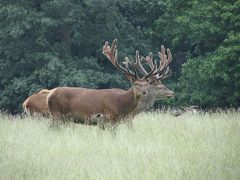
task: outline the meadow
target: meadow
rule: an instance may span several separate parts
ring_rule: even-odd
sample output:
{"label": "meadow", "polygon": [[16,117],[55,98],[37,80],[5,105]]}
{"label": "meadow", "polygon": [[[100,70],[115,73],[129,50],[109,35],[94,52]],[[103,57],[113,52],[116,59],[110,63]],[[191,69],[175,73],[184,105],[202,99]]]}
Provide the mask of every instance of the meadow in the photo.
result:
{"label": "meadow", "polygon": [[19,117],[0,114],[0,180],[43,179],[95,179],[170,179],[240,179],[240,114],[236,112],[207,114],[196,114],[186,113],[180,116],[176,117],[168,113],[153,113],[142,113],[134,118],[133,128],[129,128],[124,124],[118,125],[115,136],[111,131],[103,131],[97,127],[77,124],[72,124],[63,125],[57,129],[49,129],[50,120],[39,117]]}

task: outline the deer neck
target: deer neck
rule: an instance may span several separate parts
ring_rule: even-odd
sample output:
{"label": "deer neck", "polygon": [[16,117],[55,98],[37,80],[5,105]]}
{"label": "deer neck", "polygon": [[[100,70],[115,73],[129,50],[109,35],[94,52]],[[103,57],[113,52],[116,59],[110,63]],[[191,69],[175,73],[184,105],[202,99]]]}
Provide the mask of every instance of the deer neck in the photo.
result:
{"label": "deer neck", "polygon": [[132,87],[123,94],[119,94],[118,101],[117,114],[117,118],[128,118],[128,116],[132,116],[133,113],[139,105],[140,100],[141,102],[142,97],[137,95],[136,94],[134,88],[135,87]]}
{"label": "deer neck", "polygon": [[136,93],[134,89],[134,87],[131,87],[126,93],[126,99],[127,99],[125,107],[129,107],[127,108],[128,110],[128,112],[132,112],[133,111],[138,107],[140,102],[141,102],[142,98],[142,96],[136,95]]}
{"label": "deer neck", "polygon": [[141,101],[138,105],[139,112],[140,111],[146,110],[153,106],[154,103],[156,99],[156,97],[155,93],[151,92],[150,92],[146,95],[148,96],[143,97]]}
{"label": "deer neck", "polygon": [[151,107],[152,107],[156,99],[156,97],[155,93],[151,92],[149,92],[146,96],[142,97],[136,104],[136,106],[132,112],[131,113],[132,116],[134,116],[142,111],[146,111],[147,110]]}

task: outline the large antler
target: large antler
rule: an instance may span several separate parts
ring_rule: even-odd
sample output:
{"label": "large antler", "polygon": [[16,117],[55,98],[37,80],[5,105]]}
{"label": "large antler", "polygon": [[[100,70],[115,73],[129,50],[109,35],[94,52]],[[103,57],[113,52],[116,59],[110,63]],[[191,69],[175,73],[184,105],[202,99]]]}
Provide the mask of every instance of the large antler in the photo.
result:
{"label": "large antler", "polygon": [[172,55],[170,49],[167,49],[167,57],[165,54],[165,49],[163,45],[161,47],[161,52],[158,53],[159,56],[161,60],[160,63],[159,69],[156,75],[157,75],[157,79],[158,79],[162,80],[167,78],[167,77],[171,76],[171,71],[169,70],[169,66],[167,66],[171,63],[172,59]]}
{"label": "large antler", "polygon": [[[116,47],[117,39],[115,39],[112,44],[110,48],[110,45],[109,47],[108,40],[103,47],[103,53],[110,61],[115,67],[125,74],[128,78],[129,80],[129,76],[131,79],[138,80],[145,79],[152,75],[155,71],[157,66],[153,66],[153,67],[149,73],[145,71],[145,70],[142,66],[140,60],[138,64],[136,59],[136,63],[132,63],[128,58],[129,57],[125,57],[125,62],[123,63],[125,66],[125,68],[121,66],[118,62],[118,52]],[[140,69],[145,72],[144,73],[145,76],[141,78],[138,77],[136,69],[138,68],[142,68]],[[134,72],[134,73],[129,69],[129,65],[131,66]],[[139,57],[139,54],[137,50],[136,55],[137,58],[137,53]]]}
{"label": "large antler", "polygon": [[157,79],[161,80],[165,79],[171,75],[169,68],[169,66],[168,66],[172,60],[172,56],[170,51],[171,50],[167,49],[167,57],[165,54],[165,49],[163,45],[161,47],[161,52],[158,52],[158,54],[161,60],[158,69],[157,66],[157,62],[153,60],[153,55],[150,51],[149,56],[145,57],[140,57],[139,53],[140,52],[136,51],[136,62],[129,65],[133,66],[141,72],[142,72],[146,77],[148,73],[146,70],[143,66],[141,62],[145,62],[150,68],[152,73],[150,77],[153,77]]}
{"label": "large antler", "polygon": [[125,67],[127,68],[122,67],[118,62],[118,52],[116,47],[117,39],[115,39],[112,44],[110,48],[108,41],[106,41],[104,46],[103,47],[103,53],[110,61],[114,66],[122,72],[128,77],[135,79],[138,79],[138,77],[134,68],[134,73],[131,72],[128,65],[128,62],[125,63]]}

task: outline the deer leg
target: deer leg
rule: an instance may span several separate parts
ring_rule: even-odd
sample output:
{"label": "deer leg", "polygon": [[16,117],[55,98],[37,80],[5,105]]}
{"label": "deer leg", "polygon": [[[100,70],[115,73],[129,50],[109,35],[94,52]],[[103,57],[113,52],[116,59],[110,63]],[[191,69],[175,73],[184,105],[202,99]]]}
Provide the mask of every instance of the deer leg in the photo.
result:
{"label": "deer leg", "polygon": [[51,116],[52,122],[50,126],[50,127],[54,127],[59,125],[60,124],[64,123],[64,122],[66,118],[67,117],[64,117],[62,113],[58,111],[51,111]]}
{"label": "deer leg", "polygon": [[128,118],[126,121],[127,127],[130,129],[134,128],[133,127],[133,119],[132,118]]}
{"label": "deer leg", "polygon": [[108,113],[97,113],[99,114],[95,114],[95,120],[97,120],[97,123],[98,127],[104,130],[108,129],[112,129],[115,124],[114,122],[116,121],[112,121],[112,118],[110,114]]}

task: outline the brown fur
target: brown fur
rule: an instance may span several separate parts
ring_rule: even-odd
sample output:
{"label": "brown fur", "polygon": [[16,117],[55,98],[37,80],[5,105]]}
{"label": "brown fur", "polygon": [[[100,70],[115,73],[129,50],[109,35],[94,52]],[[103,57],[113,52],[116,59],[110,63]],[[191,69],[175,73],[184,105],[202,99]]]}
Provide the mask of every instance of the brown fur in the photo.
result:
{"label": "brown fur", "polygon": [[160,82],[162,81],[155,81],[149,85],[149,89],[148,94],[144,97],[142,99],[135,111],[132,113],[135,115],[140,112],[148,109],[153,106],[154,102],[158,100],[170,98],[174,96],[175,95],[173,91],[170,90],[165,86]]}
{"label": "brown fur", "polygon": [[59,87],[52,90],[47,97],[47,102],[49,109],[55,120],[65,116],[70,117],[76,118],[80,121],[84,122],[91,117],[96,114],[100,114],[104,117],[106,122],[112,124],[112,125],[118,123],[121,119],[125,117],[133,111],[138,105],[143,96],[142,94],[147,91],[148,85],[146,82],[142,82],[141,85],[134,86],[127,91],[119,89],[104,89],[100,90],[81,88],[63,87]]}
{"label": "brown fur", "polygon": [[[152,106],[155,100],[173,97],[174,93],[167,88],[159,81],[150,84],[150,83],[143,81],[141,86],[136,85],[129,89],[128,91],[119,89],[107,89],[99,90],[82,88],[62,87],[56,88],[51,91],[47,98],[47,103],[51,113],[54,117],[55,122],[58,119],[65,117],[74,119],[75,122],[90,124],[95,124],[99,121],[104,121],[108,123],[115,124],[122,119],[128,119],[128,123],[132,124],[131,119],[140,112],[147,109]],[[140,94],[142,90],[148,92],[144,95]],[[99,120],[97,116],[97,115],[100,115]],[[134,92],[137,91],[138,93]]]}
{"label": "brown fur", "polygon": [[32,115],[36,113],[38,114],[45,115],[49,115],[50,113],[50,112],[46,103],[46,98],[50,91],[51,90],[44,89],[39,92],[30,96],[26,99],[22,105],[24,110],[27,114]]}

